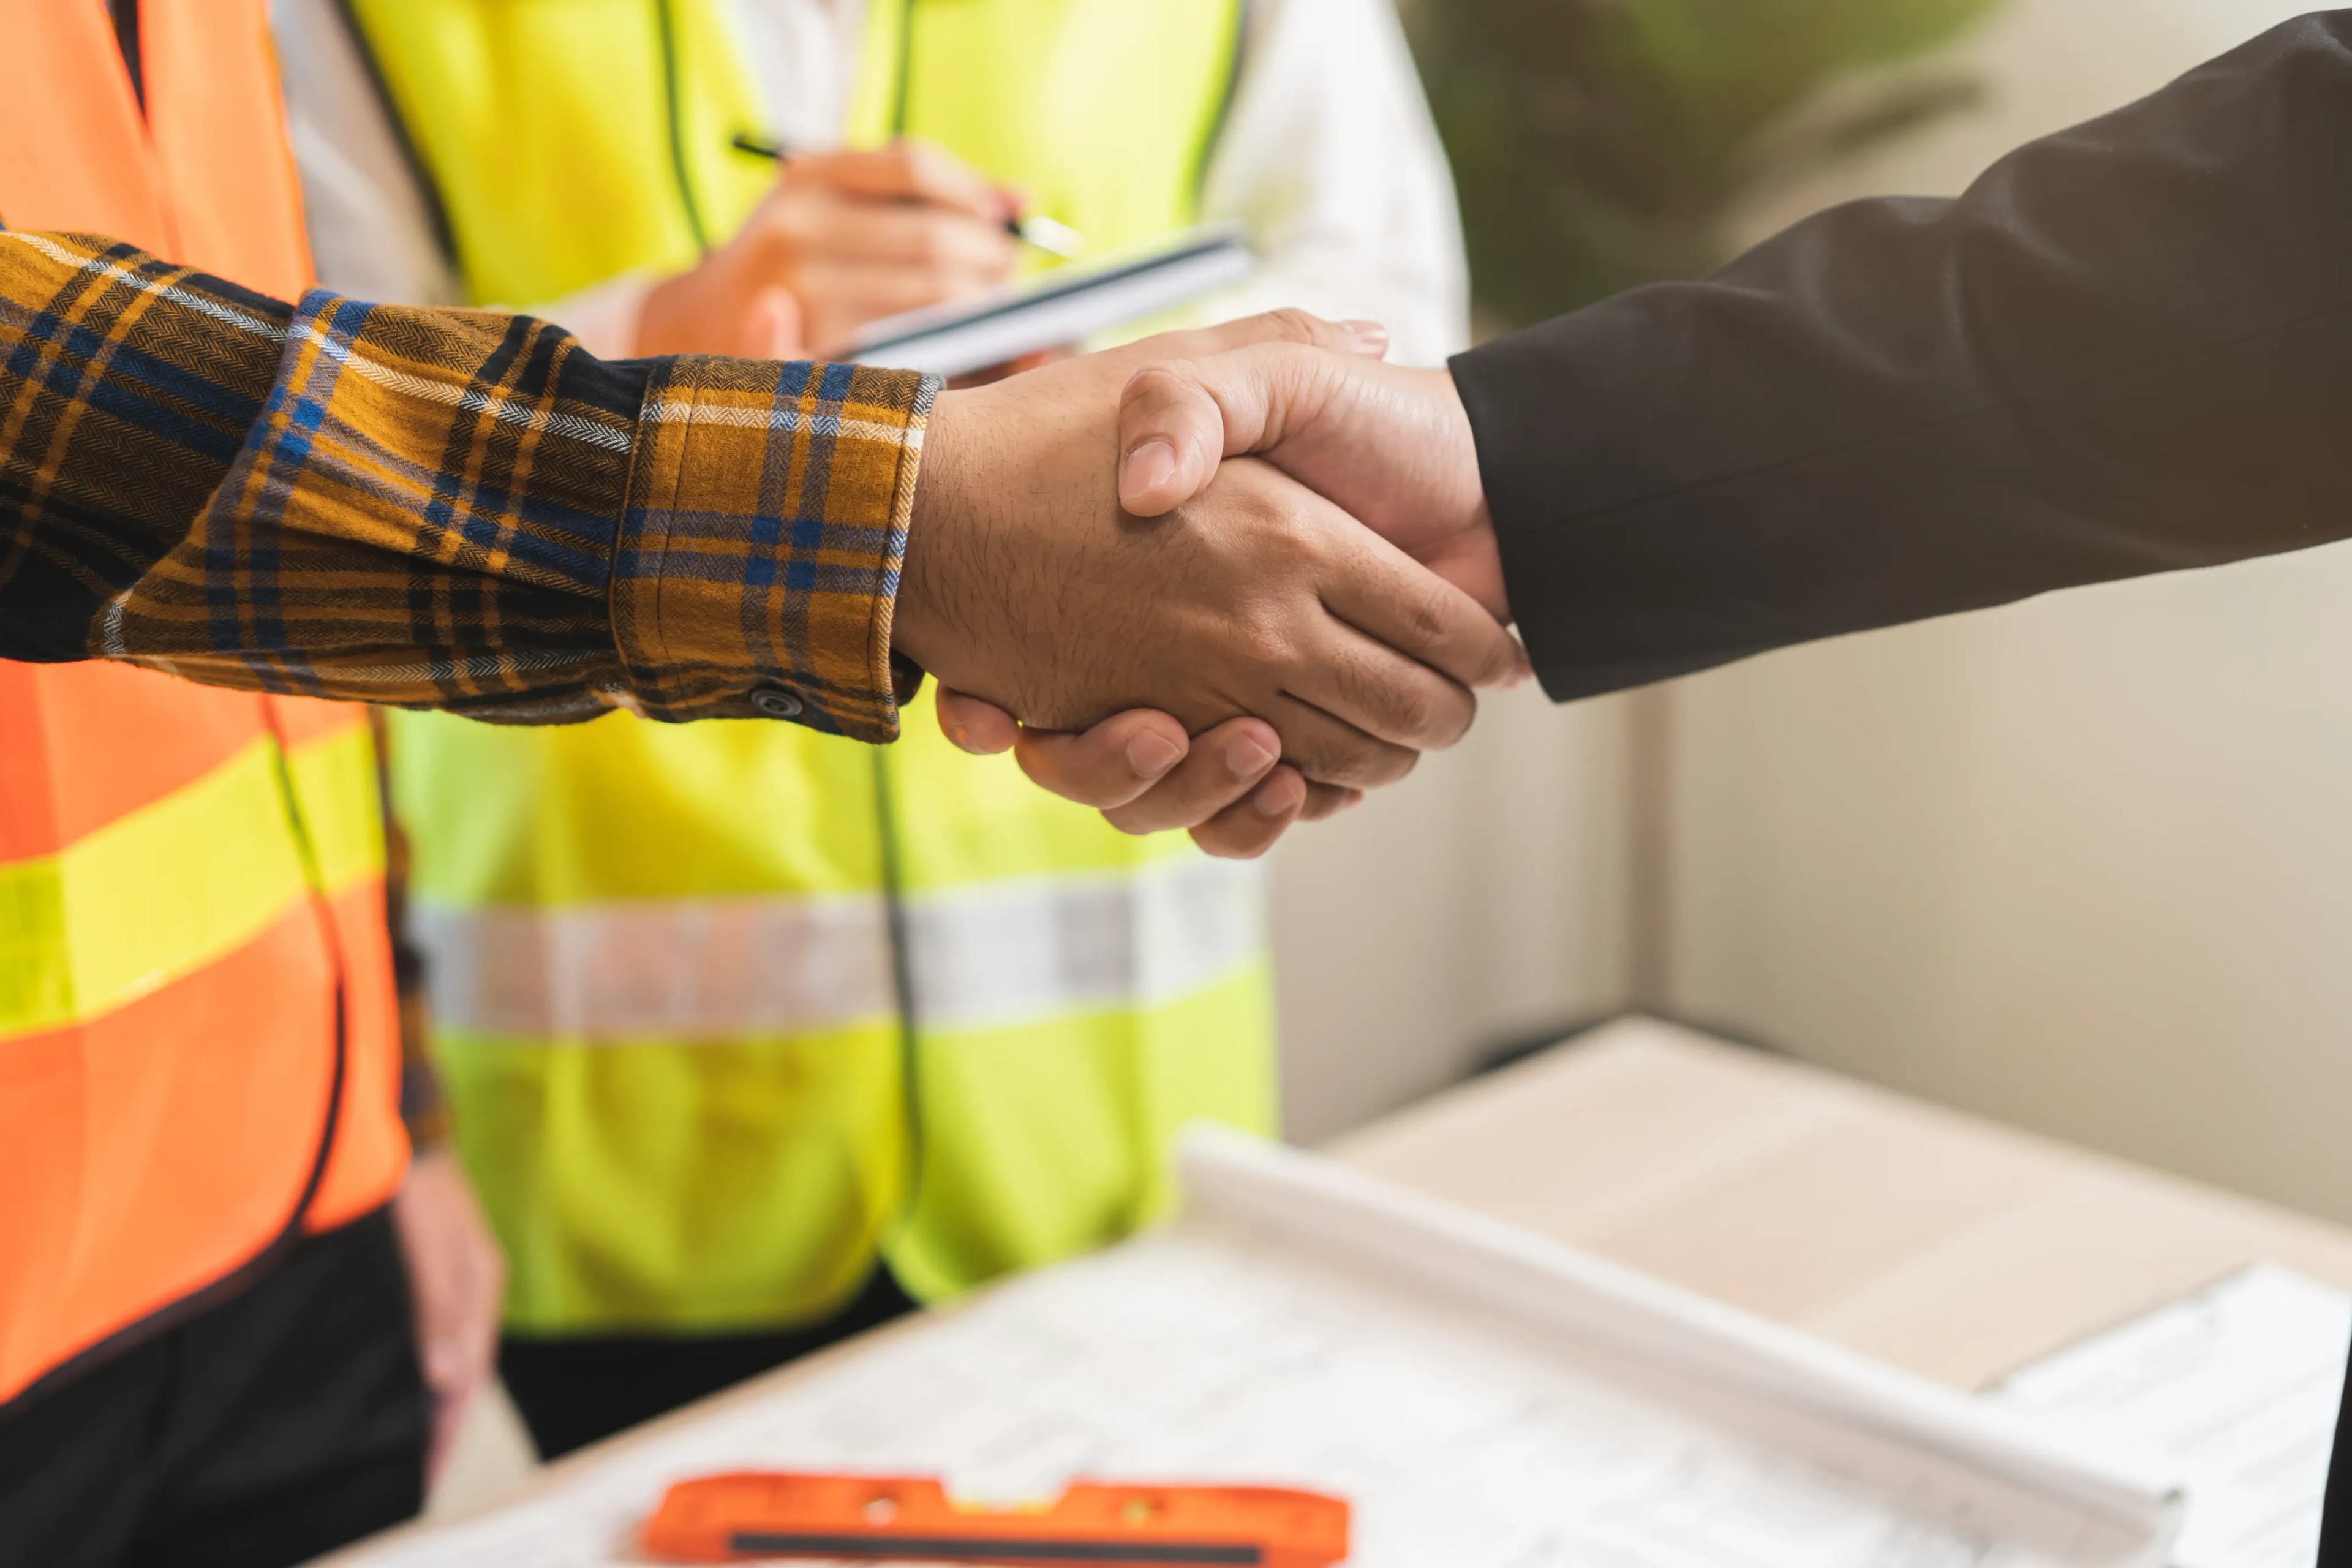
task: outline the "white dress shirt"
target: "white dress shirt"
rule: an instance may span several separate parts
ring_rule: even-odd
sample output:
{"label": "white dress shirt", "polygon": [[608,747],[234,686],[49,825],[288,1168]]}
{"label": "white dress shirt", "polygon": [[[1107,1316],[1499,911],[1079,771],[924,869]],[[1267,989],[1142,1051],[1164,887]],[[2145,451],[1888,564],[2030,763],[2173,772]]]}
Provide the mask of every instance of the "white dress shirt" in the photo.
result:
{"label": "white dress shirt", "polygon": [[[1200,319],[1215,320],[1291,305],[1333,319],[1372,318],[1390,327],[1394,361],[1435,365],[1466,342],[1466,275],[1451,180],[1391,0],[1251,0],[1240,80],[1206,172],[1203,220],[1242,219],[1266,262],[1252,280],[1203,304]],[[415,303],[460,303],[462,292],[435,239],[431,217],[331,0],[276,0],[273,7],[294,144],[321,283],[357,297]],[[729,0],[746,60],[768,103],[778,141],[814,148],[839,142],[864,29],[864,0]],[[613,279],[562,300],[511,303],[562,321],[600,356],[634,353],[638,315],[652,278],[639,274]]]}

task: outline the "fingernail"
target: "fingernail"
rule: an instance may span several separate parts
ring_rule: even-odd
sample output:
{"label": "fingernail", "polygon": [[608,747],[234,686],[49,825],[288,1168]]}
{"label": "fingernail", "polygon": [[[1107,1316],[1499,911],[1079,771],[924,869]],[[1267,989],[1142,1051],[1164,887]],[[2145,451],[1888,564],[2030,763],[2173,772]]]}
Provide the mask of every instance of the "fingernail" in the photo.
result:
{"label": "fingernail", "polygon": [[950,742],[960,749],[969,751],[968,733],[965,726],[961,724],[954,724],[950,727],[947,732]]}
{"label": "fingernail", "polygon": [[1380,322],[1362,320],[1350,320],[1340,324],[1350,336],[1358,353],[1373,358],[1383,357],[1391,341],[1389,330]]}
{"label": "fingernail", "polygon": [[1153,437],[1139,444],[1129,453],[1122,467],[1120,488],[1122,496],[1146,492],[1168,482],[1174,475],[1176,464],[1173,446],[1164,438]]}
{"label": "fingernail", "polygon": [[1253,738],[1241,736],[1229,742],[1225,752],[1225,758],[1230,771],[1235,778],[1250,777],[1261,773],[1276,760],[1277,753]]}
{"label": "fingernail", "polygon": [[1304,801],[1306,787],[1304,781],[1295,774],[1286,772],[1265,782],[1254,791],[1251,797],[1254,808],[1260,816],[1270,819],[1287,816],[1298,809]]}
{"label": "fingernail", "polygon": [[1133,737],[1124,750],[1125,758],[1136,775],[1146,780],[1156,780],[1171,769],[1183,754],[1182,748],[1156,731],[1145,731]]}

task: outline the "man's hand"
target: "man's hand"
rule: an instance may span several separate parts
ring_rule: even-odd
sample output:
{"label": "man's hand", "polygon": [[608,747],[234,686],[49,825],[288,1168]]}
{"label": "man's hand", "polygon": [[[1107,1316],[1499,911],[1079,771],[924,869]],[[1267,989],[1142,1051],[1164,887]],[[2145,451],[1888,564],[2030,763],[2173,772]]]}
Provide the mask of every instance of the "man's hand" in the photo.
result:
{"label": "man's hand", "polygon": [[898,602],[893,646],[958,691],[983,699],[1036,729],[1076,729],[1129,708],[1155,707],[1194,733],[1246,715],[1269,722],[1284,756],[1309,780],[1348,788],[1386,783],[1409,771],[1419,752],[1457,741],[1475,714],[1470,688],[1509,679],[1522,661],[1517,644],[1481,607],[1330,504],[1260,462],[1227,463],[1195,498],[1147,523],[1121,510],[1115,493],[1120,447],[1113,413],[1127,378],[1144,364],[1277,336],[1339,346],[1354,334],[1306,318],[1278,315],[1206,332],[1177,334],[1033,372],[984,389],[943,394],[930,420]]}
{"label": "man's hand", "polygon": [[656,286],[646,299],[639,328],[640,353],[727,353],[759,357],[824,356],[842,348],[871,320],[968,295],[1009,280],[1018,260],[1018,243],[1004,228],[1015,213],[1014,198],[938,147],[911,141],[877,151],[794,155],[782,165],[777,184],[733,239],[695,268]]}
{"label": "man's hand", "polygon": [[1475,598],[1503,622],[1510,618],[1496,535],[1485,499],[1470,424],[1449,371],[1404,369],[1357,355],[1297,343],[1260,343],[1215,356],[1154,364],[1139,371],[1124,389],[1120,415],[1120,500],[1136,516],[1151,517],[1182,504],[1213,482],[1222,458],[1254,453],[1321,494]]}
{"label": "man's hand", "polygon": [[[1255,453],[1333,500],[1475,599],[1500,620],[1509,616],[1497,552],[1467,420],[1448,372],[1402,370],[1326,343],[1269,342],[1142,368],[1121,395],[1120,500],[1136,516],[1157,516],[1197,494],[1229,454]],[[982,753],[1013,749],[1029,777],[1056,795],[1104,809],[1114,825],[1137,833],[1184,827],[1209,854],[1246,858],[1263,854],[1294,821],[1313,819],[1352,804],[1357,795],[1305,784],[1286,765],[1251,773],[1226,760],[1235,742],[1223,730],[1191,739],[1172,716],[1131,710],[1076,736],[1024,731],[986,702],[943,688],[939,697],[943,729],[959,745]]]}
{"label": "man's hand", "polygon": [[450,1150],[440,1148],[418,1152],[391,1210],[409,1277],[420,1364],[436,1408],[427,1461],[428,1479],[446,1458],[475,1394],[487,1386],[493,1373],[505,1281],[505,1260],[461,1167]]}
{"label": "man's hand", "polygon": [[1234,719],[1194,738],[1171,715],[1146,710],[1129,710],[1078,734],[1024,729],[1000,708],[940,686],[937,700],[940,726],[954,744],[977,755],[1012,751],[1027,776],[1050,792],[1100,810],[1112,825],[1131,835],[1186,829],[1203,850],[1219,858],[1253,858],[1264,854],[1294,821],[1319,819],[1361,802],[1361,790],[1307,783],[1295,767],[1278,763],[1280,739],[1272,727],[1257,718]]}

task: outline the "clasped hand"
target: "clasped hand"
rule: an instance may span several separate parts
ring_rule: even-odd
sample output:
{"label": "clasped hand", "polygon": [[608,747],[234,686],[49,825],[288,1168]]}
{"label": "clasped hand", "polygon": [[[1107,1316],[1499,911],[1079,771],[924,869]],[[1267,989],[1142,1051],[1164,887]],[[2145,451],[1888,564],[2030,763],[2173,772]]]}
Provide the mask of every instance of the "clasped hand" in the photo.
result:
{"label": "clasped hand", "polygon": [[1284,311],[1202,331],[1171,334],[940,398],[928,429],[892,636],[894,649],[939,678],[941,726],[955,742],[978,753],[1013,750],[1031,778],[1135,833],[1185,828],[1212,854],[1259,855],[1296,819],[1325,816],[1409,772],[1421,752],[1459,741],[1476,714],[1475,690],[1523,679],[1466,419],[1448,375],[1381,364],[1380,331]]}

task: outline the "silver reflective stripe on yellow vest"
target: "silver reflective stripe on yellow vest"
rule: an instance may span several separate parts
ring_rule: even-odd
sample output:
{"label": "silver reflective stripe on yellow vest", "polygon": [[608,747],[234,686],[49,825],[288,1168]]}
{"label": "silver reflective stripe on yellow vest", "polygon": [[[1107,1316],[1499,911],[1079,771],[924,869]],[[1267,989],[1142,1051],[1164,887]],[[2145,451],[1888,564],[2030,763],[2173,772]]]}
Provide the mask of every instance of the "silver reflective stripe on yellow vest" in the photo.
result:
{"label": "silver reflective stripe on yellow vest", "polygon": [[[897,1014],[886,900],[877,894],[639,900],[573,907],[468,908],[420,901],[413,915],[417,936],[436,956],[429,978],[432,1016],[448,1028],[593,1044],[646,1040],[707,1041],[892,1020]],[[1160,1006],[1231,977],[1256,962],[1263,948],[1261,881],[1252,867],[1185,856],[1126,871],[1000,879],[930,890],[906,900],[905,917],[916,1013],[926,1029],[943,1032],[1024,1026],[1088,1010]]]}
{"label": "silver reflective stripe on yellow vest", "polygon": [[[1255,873],[1203,858],[1182,839],[1134,840],[1030,785],[1009,758],[970,759],[946,744],[923,700],[907,714],[907,739],[881,752],[784,724],[650,725],[619,714],[564,731],[504,731],[437,715],[396,715],[392,762],[432,972],[436,1041],[459,1143],[510,1256],[509,1325],[532,1332],[767,1328],[823,1315],[855,1291],[878,1255],[923,1299],[1118,1238],[1172,1201],[1165,1150],[1184,1121],[1207,1116],[1268,1131],[1275,1122],[1270,986]],[[723,144],[748,124],[741,75],[708,46],[723,29],[724,0],[665,0],[676,71],[647,68],[656,0],[354,0],[393,102],[437,106],[415,143],[458,235],[458,262],[477,299],[551,299],[618,267],[674,265],[689,206],[723,236],[758,197]],[[1151,238],[1193,220],[1200,168],[1234,76],[1239,0],[877,0],[853,139],[879,141],[894,124],[957,150],[1106,248]],[[901,1037],[886,890],[895,863],[917,1035],[910,1057]]]}

